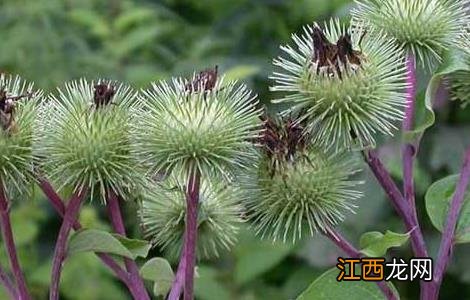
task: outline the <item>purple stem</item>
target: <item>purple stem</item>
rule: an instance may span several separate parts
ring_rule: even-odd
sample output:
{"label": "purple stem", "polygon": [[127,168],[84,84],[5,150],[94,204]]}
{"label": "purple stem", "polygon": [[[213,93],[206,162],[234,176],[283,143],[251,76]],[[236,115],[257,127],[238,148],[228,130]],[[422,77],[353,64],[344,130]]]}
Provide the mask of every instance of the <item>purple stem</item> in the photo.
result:
{"label": "purple stem", "polygon": [[414,214],[403,197],[400,191],[388,172],[380,160],[375,150],[370,150],[365,154],[366,161],[377,180],[391,201],[393,206],[404,223],[406,229],[410,234],[411,243],[415,256],[420,257],[427,257],[427,252],[423,236],[420,228],[414,216]]}
{"label": "purple stem", "polygon": [[[65,206],[62,200],[50,183],[46,180],[42,178],[38,178],[39,185],[42,190],[51,204],[57,212],[63,219],[65,211]],[[134,288],[130,282],[130,279],[126,271],[112,258],[108,255],[103,253],[96,253],[97,256],[102,260],[104,264],[108,266],[123,283],[127,286],[129,290],[135,298]],[[75,221],[73,227],[74,230],[79,230],[82,228],[81,224],[77,221]]]}
{"label": "purple stem", "polygon": [[3,269],[3,268],[0,267],[0,281],[3,285],[10,296],[11,299],[16,299],[18,298],[18,294],[17,293],[16,288],[8,275]]}
{"label": "purple stem", "polygon": [[26,300],[31,299],[27,288],[25,279],[18,260],[16,247],[14,241],[11,224],[9,213],[9,203],[5,189],[4,184],[2,180],[0,180],[0,220],[3,240],[9,257],[10,263],[15,280],[18,287],[18,293],[21,300]]}
{"label": "purple stem", "polygon": [[[406,60],[406,67],[408,75],[407,78],[407,82],[408,86],[406,92],[406,99],[407,105],[405,109],[405,114],[402,127],[404,133],[413,129],[414,114],[415,108],[415,100],[417,80],[416,77],[416,70],[415,59],[413,55],[409,54]],[[405,200],[408,202],[413,212],[416,212],[415,205],[415,197],[413,175],[413,166],[414,156],[416,152],[415,146],[410,143],[407,143],[402,146],[403,172],[403,187]]]}
{"label": "purple stem", "polygon": [[185,237],[183,237],[183,242],[180,261],[175,278],[172,284],[171,290],[167,299],[170,300],[178,300],[182,292],[184,285],[185,268],[184,270],[185,262],[185,254],[184,256],[185,250]]}
{"label": "purple stem", "polygon": [[[120,205],[118,196],[109,188],[107,195],[107,207],[109,216],[115,232],[123,236],[126,236],[126,232],[123,220],[120,209]],[[139,274],[139,270],[137,264],[133,260],[128,258],[124,258],[126,268],[130,275],[130,280],[133,286],[138,293],[137,295],[137,299],[142,300],[151,300],[146,290],[142,279]]]}
{"label": "purple stem", "polygon": [[425,299],[438,299],[439,291],[443,276],[452,255],[453,250],[456,226],[460,212],[464,202],[465,196],[464,198],[470,179],[470,148],[468,148],[465,154],[464,161],[461,170],[460,177],[451,201],[446,223],[442,236],[441,244],[439,249],[434,272],[433,281],[429,283],[429,288],[427,296]]}
{"label": "purple stem", "polygon": [[[402,145],[403,188],[404,192],[404,200],[409,206],[409,216],[414,227],[413,231],[411,233],[411,242],[414,253],[417,257],[428,257],[425,242],[423,237],[418,219],[416,207],[413,170],[414,160],[418,150],[418,144],[414,145],[411,143],[406,143]],[[402,126],[403,133],[413,129],[414,121],[417,84],[416,67],[416,60],[413,54],[409,53],[406,58],[407,80],[408,86],[406,92],[406,97],[407,105],[405,109],[405,114]],[[426,286],[425,282],[420,282],[422,298],[426,291]]]}
{"label": "purple stem", "polygon": [[[359,258],[362,256],[361,252],[357,249],[344,237],[338,232],[332,228],[328,228],[323,234],[327,237],[341,249],[351,258]],[[388,300],[396,300],[398,299],[393,291],[387,283],[383,281],[377,281],[376,283],[382,292]]]}
{"label": "purple stem", "polygon": [[186,195],[187,210],[186,215],[185,238],[184,257],[179,264],[183,263],[184,275],[184,300],[190,300],[194,299],[193,294],[194,272],[196,257],[197,233],[197,220],[198,214],[199,194],[200,176],[199,171],[195,170],[190,173],[188,183]]}
{"label": "purple stem", "polygon": [[58,236],[53,257],[51,281],[50,293],[49,300],[58,300],[59,296],[59,286],[61,273],[66,254],[69,234],[73,226],[77,219],[83,199],[84,199],[87,193],[86,188],[79,187],[71,198],[66,208],[62,224]]}

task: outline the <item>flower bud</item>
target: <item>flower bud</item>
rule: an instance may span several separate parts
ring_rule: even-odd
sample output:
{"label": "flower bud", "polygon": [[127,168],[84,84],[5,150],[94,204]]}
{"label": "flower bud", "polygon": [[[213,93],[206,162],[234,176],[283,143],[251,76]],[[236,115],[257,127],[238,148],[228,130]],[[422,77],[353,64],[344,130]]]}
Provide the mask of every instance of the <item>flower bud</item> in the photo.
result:
{"label": "flower bud", "polygon": [[40,134],[36,131],[36,121],[39,103],[42,98],[42,91],[33,91],[33,84],[27,83],[20,78],[0,73],[0,178],[3,183],[6,190],[10,197],[14,194],[25,192],[27,185],[33,180],[33,173],[34,163],[37,159],[34,148]]}
{"label": "flower bud", "polygon": [[[204,178],[201,183],[198,211],[197,256],[204,257],[218,256],[221,249],[229,249],[235,243],[239,226],[242,222],[240,201],[242,195],[236,187],[227,185],[217,180]],[[185,182],[172,176],[157,185],[147,189],[141,202],[140,214],[145,235],[152,240],[155,245],[160,247],[174,257],[178,257],[181,250],[185,227],[186,206],[185,191]]]}
{"label": "flower bud", "polygon": [[67,83],[64,88],[58,90],[58,96],[52,95],[49,100],[44,106],[45,113],[42,119],[42,125],[45,136],[40,145],[42,157],[42,166],[53,181],[59,183],[60,187],[67,186],[77,187],[85,186],[91,189],[90,195],[98,194],[103,201],[109,188],[119,195],[126,195],[141,181],[143,173],[131,154],[130,134],[131,112],[136,103],[135,99],[136,93],[130,88],[116,82],[110,82],[101,80],[95,83],[83,80]]}
{"label": "flower bud", "polygon": [[469,19],[466,4],[468,0],[389,0],[385,1],[377,0],[356,0],[357,8],[352,11],[354,22],[366,22],[371,31],[383,35],[385,39],[392,39],[396,41],[396,44],[415,56],[422,65],[432,69],[435,65],[441,61],[443,53],[450,48],[455,46],[462,28],[469,23]]}
{"label": "flower bud", "polygon": [[344,28],[337,20],[333,20],[323,29],[316,24],[305,27],[302,35],[293,35],[294,46],[285,46],[281,47],[286,56],[274,59],[274,64],[281,69],[271,77],[276,81],[272,91],[282,92],[282,97],[274,102],[290,104],[292,108],[286,112],[293,111],[300,114],[300,119],[308,123],[307,129],[313,137],[313,142],[323,147],[338,149],[356,147],[361,148],[375,145],[375,134],[380,133],[391,135],[397,121],[402,120],[405,103],[406,72],[402,52],[392,42],[380,39],[359,27]]}
{"label": "flower bud", "polygon": [[[300,136],[304,139],[309,139],[304,135],[299,135],[300,125],[293,125],[290,120],[280,124],[268,119],[264,133],[270,138],[263,137],[260,142],[262,155],[260,167],[241,179],[241,187],[246,193],[246,205],[249,217],[252,221],[258,234],[271,237],[275,240],[280,239],[284,241],[300,239],[305,233],[313,234],[318,231],[325,231],[329,226],[333,226],[343,221],[345,212],[353,212],[354,200],[360,197],[361,193],[355,189],[358,181],[351,180],[350,176],[357,172],[355,161],[343,154],[328,154],[312,146],[306,141],[300,141]],[[298,141],[292,144],[288,141]]]}
{"label": "flower bud", "polygon": [[193,78],[191,82],[181,79],[173,79],[171,83],[164,82],[154,83],[151,89],[146,90],[141,94],[142,111],[134,128],[135,144],[135,151],[142,163],[151,170],[152,174],[165,173],[174,170],[185,172],[195,166],[204,178],[210,175],[228,177],[237,169],[250,167],[256,156],[250,140],[256,136],[260,126],[259,117],[260,111],[256,108],[257,102],[246,86],[232,82],[227,83],[222,79],[216,79],[216,72],[204,71]]}

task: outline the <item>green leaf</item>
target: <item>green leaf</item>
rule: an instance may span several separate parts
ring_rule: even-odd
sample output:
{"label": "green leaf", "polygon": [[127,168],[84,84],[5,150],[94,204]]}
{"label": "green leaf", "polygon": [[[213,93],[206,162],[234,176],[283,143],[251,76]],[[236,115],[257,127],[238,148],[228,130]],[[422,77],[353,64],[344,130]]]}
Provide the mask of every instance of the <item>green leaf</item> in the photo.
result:
{"label": "green leaf", "polygon": [[[296,300],[342,300],[346,299],[351,300],[376,299],[386,299],[376,283],[364,281],[350,281],[338,282],[336,279],[339,273],[339,269],[333,268],[324,273],[313,282]],[[390,282],[389,284],[398,300],[399,298],[398,292]]]}
{"label": "green leaf", "polygon": [[274,267],[284,259],[291,251],[294,245],[290,244],[286,244],[279,242],[273,242],[269,240],[260,240],[256,237],[247,233],[240,237],[240,241],[234,250],[236,259],[235,272],[234,276],[236,283],[242,285],[249,282],[260,275]]}
{"label": "green leaf", "polygon": [[95,252],[108,253],[126,257],[131,258],[135,258],[132,252],[127,249],[119,240],[110,233],[104,231],[92,229],[88,229],[84,230],[78,231],[71,236],[69,245],[68,250],[68,255],[73,255],[77,253],[86,252]]}
{"label": "green leaf", "polygon": [[198,274],[200,275],[195,278],[195,295],[197,299],[206,300],[215,300],[230,299],[232,298],[229,291],[229,288],[225,287],[221,282],[218,277],[219,277],[216,269],[203,265],[198,268]]}
{"label": "green leaf", "polygon": [[360,239],[361,252],[366,255],[370,257],[381,257],[385,255],[388,249],[395,247],[399,247],[403,245],[407,242],[409,237],[409,233],[403,234],[393,232],[387,230],[385,234],[376,231],[364,233]]}
{"label": "green leaf", "polygon": [[153,291],[155,296],[161,296],[165,297],[170,289],[175,276],[173,271],[168,261],[163,258],[157,257],[149,260],[142,266],[140,270],[140,274],[144,279],[154,281]]}
{"label": "green leaf", "polygon": [[136,239],[131,239],[121,235],[117,234],[112,234],[115,238],[119,240],[119,242],[131,252],[134,258],[138,257],[142,257],[143,258],[147,257],[148,253],[151,248],[151,244],[148,241]]}
{"label": "green leaf", "polygon": [[415,108],[415,129],[403,133],[404,142],[416,145],[418,144],[425,130],[432,126],[435,121],[435,115],[432,107],[435,99],[436,93],[442,81],[446,75],[461,70],[468,70],[468,66],[465,61],[461,52],[455,49],[452,49],[446,53],[443,62],[440,67],[430,80],[426,90],[424,98],[422,97],[417,97]]}
{"label": "green leaf", "polygon": [[[437,181],[430,186],[425,196],[425,201],[427,213],[430,218],[433,225],[441,232],[443,232],[448,213],[448,211],[455,189],[459,176],[460,175],[452,175]],[[470,193],[467,191],[457,224],[455,235],[455,243],[470,243]]]}

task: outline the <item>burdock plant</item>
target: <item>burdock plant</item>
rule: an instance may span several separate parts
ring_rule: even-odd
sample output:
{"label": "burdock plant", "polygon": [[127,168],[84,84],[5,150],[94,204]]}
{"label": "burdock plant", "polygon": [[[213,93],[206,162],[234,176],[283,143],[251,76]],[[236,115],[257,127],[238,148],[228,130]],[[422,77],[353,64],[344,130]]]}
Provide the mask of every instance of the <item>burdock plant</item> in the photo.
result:
{"label": "burdock plant", "polygon": [[0,201],[0,223],[3,241],[6,248],[12,270],[16,283],[17,289],[10,281],[7,275],[0,269],[4,283],[12,298],[30,299],[23,274],[18,261],[9,214],[11,203],[11,198],[20,198],[27,192],[27,186],[33,182],[33,166],[37,158],[34,153],[33,148],[40,136],[36,130],[36,120],[38,112],[38,104],[42,97],[42,92],[33,90],[33,85],[24,81],[18,77],[1,74],[0,79]]}
{"label": "burdock plant", "polygon": [[249,217],[253,221],[256,232],[262,236],[267,236],[285,241],[301,239],[303,234],[307,233],[313,235],[317,232],[328,232],[331,228],[344,220],[345,213],[353,213],[355,206],[354,201],[362,195],[358,190],[359,181],[352,179],[352,175],[358,171],[357,165],[351,157],[344,153],[329,153],[311,144],[309,135],[303,131],[304,127],[291,119],[283,120],[268,118],[265,121],[265,129],[259,141],[260,151],[260,165],[259,169],[254,170],[243,179],[242,189],[246,192],[248,198],[246,202]]}
{"label": "burdock plant", "polygon": [[278,92],[279,98],[274,102],[289,104],[291,107],[288,112],[300,113],[299,118],[307,122],[307,129],[312,135],[315,143],[337,149],[346,148],[361,148],[375,145],[375,133],[382,133],[391,135],[396,121],[400,121],[403,117],[405,78],[403,52],[391,41],[382,39],[366,31],[360,26],[346,28],[336,20],[331,20],[323,29],[317,24],[305,27],[301,35],[293,35],[294,46],[281,46],[281,50],[286,54],[274,60],[274,64],[280,69],[271,77],[276,81],[271,90]]}
{"label": "burdock plant", "polygon": [[[148,255],[149,242],[127,239],[120,206],[123,199],[139,199],[140,224],[149,240],[167,253],[179,256],[179,265],[167,299],[177,300],[184,291],[184,300],[193,300],[195,258],[215,256],[234,245],[239,224],[246,220],[260,237],[294,243],[306,236],[322,233],[351,258],[383,257],[389,248],[404,244],[409,238],[414,257],[426,258],[430,255],[418,220],[413,173],[421,136],[435,120],[432,104],[440,79],[457,70],[451,77],[453,97],[468,101],[470,50],[468,0],[358,0],[350,27],[335,20],[323,25],[314,23],[293,36],[293,44],[281,47],[283,54],[274,60],[276,71],[272,76],[276,102],[286,109],[273,118],[262,114],[255,97],[245,85],[219,78],[217,67],[195,74],[189,79],[180,78],[152,83],[151,87],[138,93],[126,85],[107,80],[70,82],[43,102],[42,95],[21,79],[0,75],[0,226],[15,281],[0,266],[0,280],[13,299],[30,299],[17,257],[9,216],[10,200],[24,196],[29,184],[35,180],[63,219],[53,257],[50,300],[58,300],[61,271],[66,256],[76,250],[68,241],[71,230],[81,230],[77,217],[85,198],[96,199],[106,205],[114,233],[78,231],[70,238],[83,249],[97,251],[100,258],[128,288],[134,299],[150,300],[142,279],[155,280],[155,286],[164,290],[154,278],[163,274],[166,285],[173,275],[170,264],[162,259],[150,260],[139,270],[133,257]],[[460,174],[440,180],[430,187],[425,196],[430,219],[443,234],[432,272],[432,281],[420,283],[421,300],[436,300],[455,243],[468,242],[468,218],[461,216],[470,181],[470,148],[466,152]],[[363,158],[403,222],[406,234],[368,232],[361,238],[362,250],[356,249],[336,228],[350,214],[357,210],[355,203],[361,195],[357,157]],[[402,122],[402,189],[397,185],[374,149],[380,134],[393,135],[398,122]],[[417,62],[433,74],[422,102],[417,101]],[[378,281],[377,285],[388,300],[399,299],[390,283]],[[378,291],[357,282],[349,287],[376,297]],[[325,298],[330,298],[336,281],[322,275],[320,281],[327,279],[330,286],[319,292]],[[66,206],[54,187],[73,192]],[[453,47],[466,52],[461,62]],[[299,299],[306,299],[312,291],[307,290]],[[121,263],[110,253],[124,257]]]}
{"label": "burdock plant", "polygon": [[[62,265],[65,258],[68,234],[76,221],[82,202],[87,196],[98,197],[107,204],[110,218],[116,233],[125,235],[121,214],[119,208],[119,198],[128,198],[131,191],[139,187],[142,177],[136,162],[131,154],[130,128],[131,112],[135,102],[136,93],[129,87],[119,83],[101,80],[96,82],[81,80],[68,83],[63,89],[58,89],[58,96],[52,95],[43,108],[42,129],[44,137],[39,144],[39,152],[42,157],[40,166],[48,177],[61,188],[66,187],[72,188],[74,193],[67,205],[57,241],[53,262],[50,299],[58,299],[58,289]],[[132,285],[131,291],[138,299],[149,299],[138,273],[138,269],[133,261],[125,259],[126,269],[130,273]]]}
{"label": "burdock plant", "polygon": [[[312,142],[310,134],[306,131],[303,123],[290,117],[281,119],[266,117],[264,121],[264,129],[257,142],[260,152],[260,159],[259,168],[248,173],[242,181],[241,187],[247,194],[246,200],[247,214],[251,221],[257,234],[286,242],[290,239],[294,242],[307,234],[312,236],[317,233],[323,234],[351,257],[357,258],[361,255],[360,251],[354,248],[334,227],[344,221],[346,213],[354,213],[355,202],[362,194],[357,188],[361,182],[354,179],[353,175],[359,171],[355,159],[348,152],[332,152]],[[396,295],[386,283],[378,281],[378,287],[388,299],[395,299]]]}
{"label": "burdock plant", "polygon": [[198,209],[200,205],[202,213],[207,203],[201,204],[200,188],[213,178],[229,182],[239,170],[251,168],[256,159],[256,154],[250,141],[255,138],[259,129],[259,112],[256,99],[245,85],[227,81],[218,77],[217,68],[196,73],[191,80],[174,79],[170,82],[153,83],[151,88],[143,91],[141,99],[142,112],[138,116],[138,121],[134,131],[136,155],[140,157],[141,163],[148,168],[151,176],[172,174],[184,182],[186,202],[184,241],[178,271],[169,296],[173,300],[178,299],[184,284],[184,299],[193,299],[193,282],[198,229]]}

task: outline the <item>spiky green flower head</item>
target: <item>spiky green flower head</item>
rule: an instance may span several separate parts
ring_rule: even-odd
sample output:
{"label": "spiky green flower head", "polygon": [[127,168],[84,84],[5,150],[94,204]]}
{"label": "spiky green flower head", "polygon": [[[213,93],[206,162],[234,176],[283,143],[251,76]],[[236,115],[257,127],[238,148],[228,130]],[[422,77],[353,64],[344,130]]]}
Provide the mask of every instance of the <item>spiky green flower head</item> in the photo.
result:
{"label": "spiky green flower head", "polygon": [[194,168],[203,176],[222,176],[227,178],[238,169],[251,167],[256,154],[249,140],[254,138],[259,130],[260,122],[259,118],[260,110],[256,108],[257,100],[245,85],[234,82],[227,82],[222,78],[211,77],[210,81],[201,80],[210,71],[203,71],[194,77],[190,82],[180,78],[167,82],[153,83],[150,89],[143,91],[141,97],[143,110],[135,127],[136,147],[136,152],[143,164],[151,170],[152,174],[168,172],[175,169],[184,172]]}
{"label": "spiky green flower head", "polygon": [[462,107],[466,107],[470,102],[470,23],[462,32],[462,33],[459,45],[459,49],[463,50],[462,64],[465,66],[460,70],[451,74],[450,74],[449,78],[451,95],[451,99],[461,102]]}
{"label": "spiky green flower head", "polygon": [[395,40],[398,45],[416,57],[422,66],[432,69],[441,61],[443,53],[450,48],[455,46],[458,41],[461,30],[469,21],[466,5],[469,0],[356,0],[357,8],[352,10],[353,22],[367,22],[371,32],[379,32],[389,38]]}
{"label": "spiky green flower head", "polygon": [[39,137],[36,133],[36,121],[39,104],[42,99],[42,91],[33,91],[33,84],[26,82],[17,76],[15,77],[10,75],[0,74],[0,184],[3,184],[9,196],[24,192],[28,184],[32,182],[33,176],[33,166],[36,159],[34,148],[36,142]]}
{"label": "spiky green flower head", "polygon": [[451,100],[458,101],[461,103],[462,108],[465,108],[470,102],[470,70],[464,71],[466,70],[462,70],[454,73],[449,76]]}
{"label": "spiky green flower head", "polygon": [[342,222],[346,213],[354,211],[355,206],[354,201],[362,195],[356,188],[360,182],[350,178],[358,171],[354,159],[344,153],[326,153],[310,144],[306,135],[302,133],[301,125],[290,120],[281,123],[268,119],[266,123],[266,129],[260,141],[262,156],[260,168],[242,179],[241,187],[246,193],[246,207],[250,218],[257,233],[262,236],[285,241],[290,240],[295,241],[307,234],[313,235],[318,231],[325,232],[330,227]]}
{"label": "spiky green flower head", "polygon": [[[198,257],[203,257],[207,258],[219,255],[219,250],[228,249],[235,243],[240,224],[243,222],[240,201],[242,201],[242,194],[239,189],[220,180],[204,178],[201,183],[198,211],[198,229],[197,252]],[[154,244],[164,250],[170,255],[176,258],[180,254],[185,228],[186,207],[185,190],[186,181],[178,179],[174,176],[170,176],[166,180],[147,190],[141,202],[140,214],[145,234]]]}
{"label": "spiky green flower head", "polygon": [[81,186],[88,187],[93,195],[99,194],[104,202],[106,193],[109,189],[122,196],[126,196],[142,180],[142,174],[138,165],[131,154],[130,133],[131,113],[136,103],[136,93],[129,87],[117,82],[100,80],[96,82],[89,82],[84,79],[67,83],[63,88],[58,89],[58,96],[52,95],[43,108],[47,111],[42,119],[42,125],[45,136],[40,146],[42,157],[43,167],[52,180],[58,183],[61,188],[67,186],[76,188]]}
{"label": "spiky green flower head", "polygon": [[321,146],[338,149],[345,148],[361,148],[375,145],[375,134],[380,133],[391,135],[394,128],[394,123],[402,119],[405,100],[406,75],[402,51],[395,46],[393,42],[384,40],[374,35],[370,35],[359,27],[344,27],[336,20],[331,20],[323,29],[317,24],[305,27],[302,35],[293,35],[294,46],[281,46],[285,55],[274,60],[274,64],[281,69],[271,77],[276,81],[272,91],[282,92],[283,97],[273,102],[290,104],[292,108],[284,113],[293,111],[300,114],[300,119],[308,122],[307,130],[313,135],[313,142]]}

